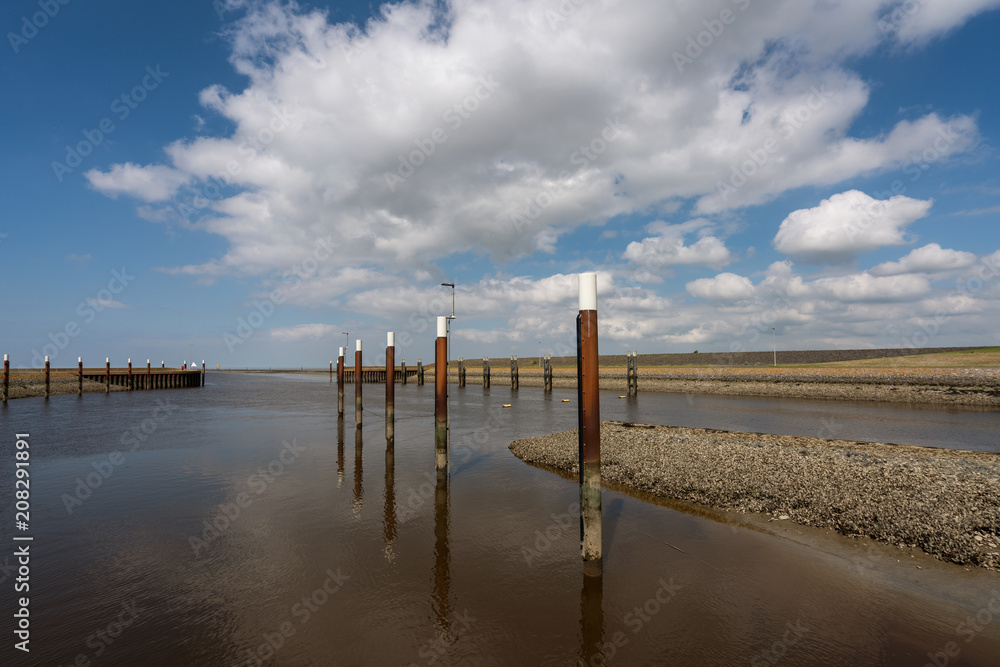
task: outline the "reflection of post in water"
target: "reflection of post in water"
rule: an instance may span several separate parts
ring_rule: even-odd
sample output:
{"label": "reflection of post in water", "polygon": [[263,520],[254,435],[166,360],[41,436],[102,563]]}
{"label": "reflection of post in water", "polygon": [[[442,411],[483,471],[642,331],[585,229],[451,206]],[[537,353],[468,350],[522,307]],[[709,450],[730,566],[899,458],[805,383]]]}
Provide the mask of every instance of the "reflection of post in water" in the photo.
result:
{"label": "reflection of post in water", "polygon": [[[596,576],[584,576],[581,592],[581,646],[580,661],[584,665],[602,664],[610,657],[602,654],[604,639],[603,590],[603,578],[600,574]],[[602,655],[602,660],[594,660],[598,655]]]}
{"label": "reflection of post in water", "polygon": [[362,435],[363,429],[356,428],[355,445],[354,495],[353,506],[354,516],[359,519],[363,498],[363,479],[362,456],[363,442]]}
{"label": "reflection of post in water", "polygon": [[433,596],[433,602],[439,628],[442,632],[449,632],[451,611],[449,598],[450,592],[450,558],[449,535],[449,483],[446,469],[438,467],[435,491],[435,554]]}
{"label": "reflection of post in water", "polygon": [[385,510],[384,525],[385,547],[384,553],[387,561],[391,562],[395,560],[394,543],[396,535],[396,523],[394,489],[394,448],[393,439],[387,438],[385,458]]}
{"label": "reflection of post in water", "polygon": [[344,420],[342,414],[338,420],[338,436],[337,483],[338,489],[342,486],[344,475]]}

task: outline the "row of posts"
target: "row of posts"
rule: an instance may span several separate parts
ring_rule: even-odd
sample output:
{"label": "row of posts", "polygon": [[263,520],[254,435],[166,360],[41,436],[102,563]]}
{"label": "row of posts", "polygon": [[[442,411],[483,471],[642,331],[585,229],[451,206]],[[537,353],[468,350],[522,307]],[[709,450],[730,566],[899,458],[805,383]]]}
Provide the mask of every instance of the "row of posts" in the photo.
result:
{"label": "row of posts", "polygon": [[[602,573],[602,527],[601,504],[599,372],[596,273],[582,273],[580,277],[579,312],[577,318],[578,451],[579,465],[581,549],[586,577],[599,577]],[[448,411],[448,317],[440,316],[437,320],[437,337],[435,343],[435,466],[439,478],[447,476],[449,420]],[[394,438],[394,332],[387,332],[385,423],[387,443],[392,443]],[[355,419],[357,430],[362,428],[362,342],[359,338],[356,343],[354,380],[355,384]],[[344,417],[344,390],[345,350],[341,346],[336,367],[338,386],[338,417]],[[517,356],[511,356],[511,388],[518,388]],[[547,354],[543,371],[547,390],[551,388],[551,359]],[[489,386],[490,371],[488,358],[483,359],[483,384]],[[459,358],[459,383],[464,385],[464,359]],[[418,359],[418,382],[422,381],[422,363]]]}
{"label": "row of posts", "polygon": [[[151,362],[147,358],[146,373],[133,373],[132,360],[128,358],[127,376],[120,378],[116,374],[114,383],[118,386],[126,386],[129,390],[142,389],[168,388],[186,386],[205,386],[205,363],[203,359],[199,381],[195,385],[186,374],[183,379],[178,375],[167,373],[152,374]],[[9,398],[10,364],[9,354],[4,354],[4,363],[1,394],[3,404],[7,403]],[[45,356],[44,375],[44,397],[49,398],[51,394],[51,369],[49,356]],[[78,357],[77,377],[78,383],[78,395],[82,396],[83,392],[84,372],[82,357]],[[104,377],[106,394],[110,392],[112,381],[110,358],[106,358]],[[165,369],[165,363],[161,361],[161,370]]]}

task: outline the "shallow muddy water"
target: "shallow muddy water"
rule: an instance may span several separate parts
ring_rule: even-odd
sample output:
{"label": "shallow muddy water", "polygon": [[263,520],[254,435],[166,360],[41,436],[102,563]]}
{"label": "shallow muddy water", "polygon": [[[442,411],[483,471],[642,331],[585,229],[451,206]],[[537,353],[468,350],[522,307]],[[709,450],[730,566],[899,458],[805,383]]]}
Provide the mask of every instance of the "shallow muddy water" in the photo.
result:
{"label": "shallow muddy water", "polygon": [[[579,557],[576,483],[519,461],[506,450],[511,440],[575,427],[575,390],[452,388],[451,473],[437,476],[433,464],[433,386],[396,386],[396,442],[385,443],[381,386],[365,385],[365,425],[355,430],[350,388],[346,423],[337,423],[335,386],[322,377],[213,374],[207,388],[16,400],[0,411],[5,456],[0,466],[0,497],[6,518],[0,528],[0,611],[8,619],[2,664],[61,665],[393,665],[892,664],[995,664],[1000,651],[1000,575],[946,564],[906,551],[794,526],[757,524],[678,503],[653,502],[615,488],[604,490],[604,577],[585,581]],[[602,418],[997,451],[998,414],[811,401],[649,394],[626,400],[609,393],[602,396]],[[31,505],[30,544],[30,654],[13,647],[14,577],[13,457],[15,433],[31,433]]]}

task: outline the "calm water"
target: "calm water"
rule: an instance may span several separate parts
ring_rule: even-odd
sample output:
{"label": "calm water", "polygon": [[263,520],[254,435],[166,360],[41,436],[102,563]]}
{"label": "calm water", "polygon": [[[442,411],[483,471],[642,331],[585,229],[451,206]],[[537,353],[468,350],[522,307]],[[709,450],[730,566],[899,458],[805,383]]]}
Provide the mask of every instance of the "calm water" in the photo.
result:
{"label": "calm water", "polygon": [[[216,375],[208,388],[16,400],[0,413],[4,455],[0,488],[3,513],[0,558],[13,565],[13,434],[31,433],[31,520],[30,567],[31,653],[16,651],[8,623],[0,664],[65,665],[485,665],[662,664],[923,664],[952,647],[961,651],[949,664],[996,664],[1000,649],[999,591],[1000,575],[925,561],[902,574],[888,563],[905,552],[820,534],[778,536],[708,518],[713,513],[648,502],[620,491],[605,489],[605,575],[585,583],[579,559],[576,483],[523,464],[506,451],[510,440],[575,426],[575,390],[452,389],[452,460],[450,477],[437,477],[433,467],[433,386],[396,386],[396,443],[385,444],[381,387],[366,384],[366,424],[356,433],[351,406],[346,427],[336,419],[336,388],[321,377]],[[628,401],[608,393],[601,408],[604,418],[997,451],[998,414],[970,411],[919,410],[826,402],[644,394]],[[13,570],[0,570],[0,612],[9,620],[14,611]],[[980,613],[978,631],[962,624]]]}

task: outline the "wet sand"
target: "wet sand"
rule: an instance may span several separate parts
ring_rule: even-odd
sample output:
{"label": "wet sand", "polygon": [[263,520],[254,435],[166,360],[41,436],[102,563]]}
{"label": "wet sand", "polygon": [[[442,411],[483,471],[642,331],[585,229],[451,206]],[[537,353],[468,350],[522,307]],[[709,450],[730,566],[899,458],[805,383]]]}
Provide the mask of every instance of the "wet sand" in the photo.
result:
{"label": "wet sand", "polygon": [[[11,375],[9,386],[9,399],[45,396],[44,379],[28,378],[21,378]],[[79,386],[77,377],[67,378],[50,378],[50,395],[71,394],[77,393]],[[84,393],[104,393],[106,389],[105,383],[84,379],[83,388]],[[111,385],[110,391],[129,391],[126,386]]]}
{"label": "wet sand", "polygon": [[[660,497],[691,502],[723,510],[770,515],[770,519],[835,530],[846,536],[865,536],[894,546],[919,548],[941,560],[1000,571],[1000,454],[701,429],[604,422],[602,426],[602,479]],[[514,441],[509,450],[526,462],[573,473],[577,471],[577,434],[575,430]]]}

